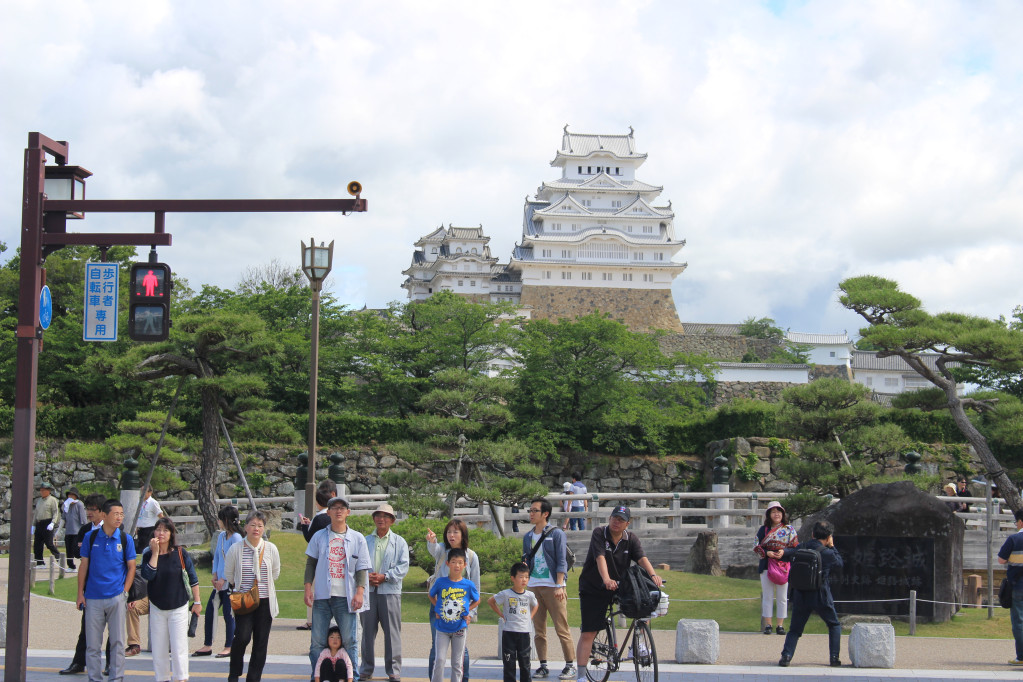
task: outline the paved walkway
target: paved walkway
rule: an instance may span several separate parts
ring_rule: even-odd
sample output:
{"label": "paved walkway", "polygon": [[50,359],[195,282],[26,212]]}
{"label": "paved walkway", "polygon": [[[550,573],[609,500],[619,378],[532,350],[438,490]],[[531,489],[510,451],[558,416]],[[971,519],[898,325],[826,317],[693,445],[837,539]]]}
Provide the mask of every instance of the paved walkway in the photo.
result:
{"label": "paved walkway", "polygon": [[[804,635],[790,669],[776,667],[783,638],[755,633],[721,633],[719,664],[711,666],[674,665],[674,630],[654,630],[662,679],[671,682],[684,678],[708,682],[717,680],[806,679],[825,676],[852,680],[885,679],[1023,679],[1023,670],[1011,669],[1005,662],[1013,656],[1012,639],[998,640],[897,637],[895,670],[854,669],[848,666],[847,637],[843,637],[842,650],[846,668],[828,669],[826,635]],[[30,680],[59,679],[55,672],[68,664],[77,639],[80,616],[73,603],[34,595],[31,599],[29,640]],[[275,666],[264,679],[306,679],[309,633],[295,630],[300,620],[277,619],[274,623],[268,652]],[[501,679],[501,668],[496,658],[497,634],[496,626],[476,625],[470,627],[469,642],[474,679]],[[425,661],[429,651],[430,637],[427,624],[409,623],[403,624],[403,645],[407,667],[402,679],[411,682],[426,678]],[[195,659],[191,680],[218,680],[226,677],[226,660]],[[132,672],[128,679],[144,679],[153,672],[147,655],[129,659]],[[0,598],[6,603],[6,557],[0,559]],[[611,679],[634,680],[634,675],[619,673]],[[377,659],[382,660],[382,639],[377,640]],[[559,657],[551,662],[552,670],[561,668],[562,662]],[[194,640],[196,649],[201,642]]]}

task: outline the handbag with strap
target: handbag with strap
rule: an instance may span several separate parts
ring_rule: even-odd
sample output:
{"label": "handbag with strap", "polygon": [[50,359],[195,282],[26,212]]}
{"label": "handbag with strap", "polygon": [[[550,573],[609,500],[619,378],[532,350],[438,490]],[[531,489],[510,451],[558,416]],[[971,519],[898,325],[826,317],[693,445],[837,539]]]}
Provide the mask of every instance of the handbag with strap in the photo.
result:
{"label": "handbag with strap", "polygon": [[767,570],[768,578],[774,585],[785,585],[788,581],[791,564],[787,562],[780,561],[771,557],[767,557]]}
{"label": "handbag with strap", "polygon": [[254,568],[254,579],[250,590],[242,592],[232,592],[230,596],[232,609],[235,615],[245,615],[253,612],[259,607],[260,599],[258,586],[259,580],[259,576],[263,561],[263,557],[265,550],[265,543],[260,552],[258,560]]}

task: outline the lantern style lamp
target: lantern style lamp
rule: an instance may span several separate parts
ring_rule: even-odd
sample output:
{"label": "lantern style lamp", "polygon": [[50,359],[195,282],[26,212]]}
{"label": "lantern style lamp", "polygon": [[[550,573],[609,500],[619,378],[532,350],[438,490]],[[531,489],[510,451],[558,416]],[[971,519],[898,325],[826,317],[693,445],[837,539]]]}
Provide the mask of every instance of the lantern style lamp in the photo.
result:
{"label": "lantern style lamp", "polygon": [[[85,180],[93,174],[79,165],[45,166],[45,173],[44,192],[48,200],[85,200]],[[66,218],[83,219],[85,215],[81,213],[67,212]]]}
{"label": "lantern style lamp", "polygon": [[311,288],[315,293],[320,291],[324,280],[331,270],[334,241],[325,247],[322,242],[318,247],[312,238],[309,246],[302,243],[302,269],[309,280]]}
{"label": "lantern style lamp", "polygon": [[306,480],[305,515],[311,519],[313,515],[313,503],[315,495],[316,477],[316,439],[317,417],[320,293],[323,282],[331,269],[334,241],[327,247],[321,242],[320,246],[315,246],[315,240],[311,239],[309,246],[302,243],[302,269],[309,280],[312,293],[310,387],[307,476]]}

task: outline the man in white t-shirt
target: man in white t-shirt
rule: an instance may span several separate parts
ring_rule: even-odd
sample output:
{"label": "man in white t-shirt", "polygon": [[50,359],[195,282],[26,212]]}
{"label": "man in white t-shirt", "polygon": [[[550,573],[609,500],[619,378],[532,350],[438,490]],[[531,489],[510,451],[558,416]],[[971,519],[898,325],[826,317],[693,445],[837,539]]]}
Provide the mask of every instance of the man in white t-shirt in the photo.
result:
{"label": "man in white t-shirt", "polygon": [[536,596],[539,606],[533,618],[535,632],[534,641],[540,664],[533,677],[541,679],[548,677],[547,656],[547,614],[550,614],[564,654],[565,666],[558,678],[564,680],[574,680],[577,673],[574,661],[575,649],[568,623],[565,584],[567,570],[567,539],[564,531],[549,523],[552,507],[549,501],[543,498],[531,500],[528,511],[533,527],[523,538],[523,559],[530,569],[528,587]]}
{"label": "man in white t-shirt", "polygon": [[136,529],[136,550],[139,554],[143,549],[149,546],[149,542],[158,519],[165,516],[158,502],[153,496],[152,486],[148,484],[142,492],[142,500],[140,504]]}
{"label": "man in white t-shirt", "polygon": [[305,574],[305,603],[312,608],[310,662],[313,667],[327,644],[327,634],[331,619],[335,620],[340,629],[342,642],[353,666],[353,682],[359,681],[359,666],[357,633],[358,613],[369,609],[366,593],[372,562],[365,536],[347,526],[346,520],[350,512],[350,504],[343,497],[335,497],[326,505],[331,524],[316,532],[310,540],[306,550],[307,560]]}
{"label": "man in white t-shirt", "polygon": [[[572,493],[576,495],[584,495],[588,493],[587,488],[581,479],[581,473],[577,472],[572,474]],[[578,499],[572,501],[571,511],[576,512],[582,512],[588,510],[588,502],[585,500]],[[574,517],[570,519],[570,529],[585,530],[585,518],[579,517]]]}

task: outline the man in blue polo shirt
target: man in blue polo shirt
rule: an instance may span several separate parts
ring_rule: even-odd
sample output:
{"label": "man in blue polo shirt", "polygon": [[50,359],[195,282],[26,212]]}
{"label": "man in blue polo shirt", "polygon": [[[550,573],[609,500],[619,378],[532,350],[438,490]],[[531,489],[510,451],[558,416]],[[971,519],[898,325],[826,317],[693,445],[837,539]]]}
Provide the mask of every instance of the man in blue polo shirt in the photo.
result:
{"label": "man in blue polo shirt", "polygon": [[1016,510],[1014,513],[1016,532],[1007,538],[997,554],[999,564],[1007,564],[1006,579],[1013,585],[1012,592],[1012,603],[1010,611],[1011,630],[1014,638],[1016,655],[1009,661],[1009,665],[1023,666],[1023,510]]}
{"label": "man in blue polo shirt", "polygon": [[87,649],[87,669],[90,682],[102,682],[103,658],[102,650],[104,629],[109,628],[110,655],[109,682],[123,682],[125,667],[126,599],[134,578],[136,563],[135,547],[121,528],[124,518],[124,509],[117,499],[109,499],[103,504],[101,516],[103,527],[89,532],[83,541],[81,549],[81,562],[78,578],[78,608],[84,609]]}

